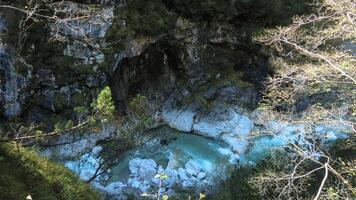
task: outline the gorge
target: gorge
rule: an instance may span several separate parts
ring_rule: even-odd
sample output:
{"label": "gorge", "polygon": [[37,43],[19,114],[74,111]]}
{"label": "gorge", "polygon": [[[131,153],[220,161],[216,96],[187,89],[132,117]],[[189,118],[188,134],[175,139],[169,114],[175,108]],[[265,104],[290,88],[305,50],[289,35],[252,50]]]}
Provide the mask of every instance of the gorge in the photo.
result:
{"label": "gorge", "polygon": [[[36,190],[36,186],[17,177],[17,173],[0,175],[0,199],[25,199],[27,193],[34,199],[106,199],[116,200],[137,199],[264,199],[307,199],[336,194],[347,199],[355,196],[353,168],[356,107],[355,82],[355,16],[352,12],[356,7],[348,6],[341,12],[328,0],[320,4],[312,4],[313,0],[275,0],[271,1],[255,0],[87,0],[43,1],[0,0],[0,170],[12,170],[4,164],[12,164],[12,156],[22,162],[28,159],[31,177],[41,176],[52,184],[47,195]],[[341,14],[340,23],[324,22],[329,26],[308,26],[322,11],[337,13],[321,17],[320,21]],[[47,162],[52,162],[62,170],[77,176],[59,174],[60,178],[45,174]],[[326,167],[333,178],[324,185],[322,170]],[[21,157],[21,152],[33,152],[42,160],[36,161],[36,156]],[[345,22],[344,29],[326,29]],[[299,178],[313,173],[317,174],[299,183]],[[281,186],[272,186],[273,180],[280,180]],[[355,5],[351,0],[342,0],[345,5]],[[320,41],[314,41],[313,34],[321,37]],[[322,64],[332,64],[334,71]],[[337,182],[345,182],[344,186],[335,186]],[[236,193],[228,190],[236,185]],[[252,178],[244,183],[241,177]],[[339,174],[337,166],[345,170]],[[245,189],[254,194],[243,194]],[[254,171],[244,175],[243,170]],[[68,188],[79,189],[71,193]],[[341,30],[349,32],[337,34]],[[295,24],[308,27],[300,28]]]}

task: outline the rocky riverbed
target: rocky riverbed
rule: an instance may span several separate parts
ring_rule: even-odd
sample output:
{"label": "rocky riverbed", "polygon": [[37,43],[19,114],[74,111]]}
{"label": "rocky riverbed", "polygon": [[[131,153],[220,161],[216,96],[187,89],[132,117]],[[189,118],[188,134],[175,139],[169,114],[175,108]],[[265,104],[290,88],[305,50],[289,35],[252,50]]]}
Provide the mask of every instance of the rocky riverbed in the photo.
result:
{"label": "rocky riverbed", "polygon": [[[216,140],[197,135],[184,133],[168,127],[164,126],[151,131],[160,135],[165,134],[165,139],[156,138],[137,148],[124,153],[121,159],[106,172],[102,176],[98,176],[93,182],[94,186],[105,193],[109,196],[118,199],[125,197],[125,191],[134,191],[138,195],[144,193],[164,193],[170,196],[175,194],[175,188],[194,188],[198,191],[209,191],[216,181],[226,178],[228,167],[232,167],[236,162],[239,156],[232,152],[227,144]],[[102,147],[94,146],[91,151],[83,155],[78,160],[66,161],[65,166],[77,173],[83,180],[87,180],[92,177],[102,161],[100,154]],[[166,176],[163,179],[156,175]],[[167,136],[170,140],[166,141]]]}
{"label": "rocky riverbed", "polygon": [[[125,199],[129,193],[133,193],[137,196],[146,193],[153,194],[158,193],[173,196],[177,188],[192,188],[197,191],[209,192],[221,180],[228,176],[229,169],[239,164],[253,164],[267,155],[272,149],[294,143],[298,143],[304,147],[305,154],[318,158],[318,153],[312,148],[304,131],[306,125],[299,123],[294,123],[272,120],[265,116],[262,112],[258,111],[249,114],[238,107],[221,107],[214,109],[204,116],[193,109],[174,110],[165,110],[161,115],[164,123],[171,127],[164,126],[151,130],[149,134],[164,136],[166,137],[153,137],[145,142],[144,145],[128,151],[123,154],[116,164],[94,179],[93,186],[105,193],[109,199]],[[76,173],[84,180],[88,180],[94,175],[102,160],[101,156],[102,146],[94,146],[91,151],[82,155],[80,159],[66,161],[64,165]],[[321,124],[314,127],[314,132],[325,144],[338,138],[345,138],[349,127],[332,124]]]}

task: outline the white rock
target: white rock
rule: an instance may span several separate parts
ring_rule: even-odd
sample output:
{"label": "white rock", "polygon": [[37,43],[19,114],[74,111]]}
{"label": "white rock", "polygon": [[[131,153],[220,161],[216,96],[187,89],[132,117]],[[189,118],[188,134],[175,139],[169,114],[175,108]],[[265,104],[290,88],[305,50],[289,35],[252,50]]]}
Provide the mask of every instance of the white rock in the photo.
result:
{"label": "white rock", "polygon": [[157,165],[155,161],[151,159],[144,159],[136,158],[129,161],[129,169],[131,173],[130,177],[128,181],[128,185],[132,187],[140,189],[143,192],[147,192],[150,188],[154,180],[154,177],[157,173]]}
{"label": "white rock", "polygon": [[233,150],[235,152],[239,154],[244,153],[246,150],[248,146],[248,141],[246,139],[242,138],[232,137],[229,135],[223,135],[222,138],[222,140],[230,146]]}
{"label": "white rock", "polygon": [[214,184],[213,183],[213,182],[206,180],[202,180],[197,183],[197,187],[201,189],[205,189]]}
{"label": "white rock", "polygon": [[266,128],[268,131],[269,132],[273,134],[279,134],[283,129],[284,124],[281,123],[276,121],[271,121],[266,124]]}
{"label": "white rock", "polygon": [[163,188],[159,188],[158,192],[161,196],[163,194],[168,190],[166,188],[162,187]]}
{"label": "white rock", "polygon": [[215,138],[219,138],[221,134],[226,133],[232,133],[236,134],[236,127],[238,127],[240,119],[241,119],[241,115],[238,113],[232,108],[230,108],[218,107],[212,112],[207,116],[201,117],[197,123],[193,125],[193,129],[195,133],[205,136]]}
{"label": "white rock", "polygon": [[202,172],[199,172],[197,176],[198,179],[204,179],[206,177],[206,173]]}
{"label": "white rock", "polygon": [[252,120],[251,120],[247,117],[246,116],[242,116],[240,120],[239,121],[238,125],[235,130],[237,135],[239,135],[241,137],[246,137],[251,131],[253,127],[253,123]]}
{"label": "white rock", "polygon": [[100,146],[96,146],[92,148],[91,152],[94,157],[100,156],[99,155],[100,153],[103,149],[104,148]]}
{"label": "white rock", "polygon": [[165,173],[168,177],[168,178],[163,180],[164,185],[169,188],[173,187],[173,185],[177,182],[178,178],[178,174],[177,170],[167,169],[165,172]]}
{"label": "white rock", "polygon": [[129,169],[132,174],[138,174],[139,176],[146,177],[148,180],[156,175],[156,171],[157,165],[155,161],[151,159],[144,159],[136,158],[129,161]]}
{"label": "white rock", "polygon": [[161,181],[160,178],[154,177],[151,179],[152,184],[155,186],[159,186]]}
{"label": "white rock", "polygon": [[223,133],[224,129],[219,125],[213,122],[207,121],[201,121],[196,124],[194,124],[193,129],[195,133],[208,137],[215,138],[217,138]]}
{"label": "white rock", "polygon": [[191,177],[191,180],[190,180],[194,185],[198,183],[199,181],[199,179],[195,177]]}
{"label": "white rock", "polygon": [[143,184],[138,188],[143,192],[148,192],[151,186],[152,185],[147,184]]}
{"label": "white rock", "polygon": [[195,113],[188,109],[186,110],[181,111],[173,110],[165,111],[162,113],[162,117],[165,122],[168,123],[169,126],[175,129],[185,132],[191,132],[192,130]]}
{"label": "white rock", "polygon": [[[69,161],[65,162],[64,166],[75,172],[75,173],[79,175],[79,177],[83,180],[88,180],[91,178],[92,178],[100,164],[101,160],[100,158],[95,158],[89,153],[82,155],[79,160],[73,161]],[[97,179],[99,178],[98,176]]]}
{"label": "white rock", "polygon": [[200,171],[199,163],[198,163],[194,160],[190,160],[185,164],[186,172],[189,174],[193,176],[196,176]]}
{"label": "white rock", "polygon": [[128,180],[128,184],[131,186],[136,188],[140,188],[141,182],[136,178],[131,178]]}
{"label": "white rock", "polygon": [[189,180],[189,179],[186,173],[187,173],[183,168],[179,168],[178,171],[179,180],[180,178],[182,181]]}
{"label": "white rock", "polygon": [[182,183],[182,187],[185,188],[193,187],[194,185],[194,183],[190,181],[183,181]]}
{"label": "white rock", "polygon": [[171,153],[169,157],[169,159],[166,169],[172,169],[176,168],[178,164],[177,159],[177,154],[173,153]]}

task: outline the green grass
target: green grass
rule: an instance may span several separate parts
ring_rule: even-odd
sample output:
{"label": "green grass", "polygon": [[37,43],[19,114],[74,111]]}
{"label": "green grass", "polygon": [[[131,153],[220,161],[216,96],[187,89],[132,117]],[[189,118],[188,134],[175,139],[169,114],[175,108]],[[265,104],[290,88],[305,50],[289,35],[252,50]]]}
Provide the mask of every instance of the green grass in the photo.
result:
{"label": "green grass", "polygon": [[93,200],[102,199],[100,195],[90,188],[91,187],[80,180],[71,172],[62,166],[51,161],[45,158],[40,157],[32,150],[20,147],[17,149],[13,144],[0,144],[0,199],[18,200],[25,200],[27,195],[31,195],[32,199],[39,200]]}

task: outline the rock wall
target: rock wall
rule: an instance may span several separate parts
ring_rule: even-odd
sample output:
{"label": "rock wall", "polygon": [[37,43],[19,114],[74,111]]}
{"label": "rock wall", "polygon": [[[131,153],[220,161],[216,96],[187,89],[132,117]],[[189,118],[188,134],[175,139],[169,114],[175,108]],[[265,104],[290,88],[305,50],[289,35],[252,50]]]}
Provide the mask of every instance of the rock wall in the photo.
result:
{"label": "rock wall", "polygon": [[[20,49],[17,43],[19,36],[18,22],[22,14],[14,10],[5,9],[0,11],[0,26],[6,30],[1,39],[4,55],[2,55],[2,69],[13,68],[2,75],[1,116],[7,119],[20,116],[23,121],[51,123],[63,118],[71,118],[73,108],[77,106],[88,105],[104,85],[110,85],[113,93],[117,109],[122,112],[127,112],[127,103],[138,93],[145,95],[153,102],[160,104],[169,100],[177,107],[192,103],[204,110],[209,110],[216,101],[231,103],[253,108],[260,99],[259,90],[263,87],[262,83],[268,74],[272,73],[268,64],[265,49],[251,41],[252,33],[266,26],[285,23],[293,14],[304,12],[307,2],[299,0],[291,2],[286,0],[274,0],[272,4],[261,0],[240,0],[228,2],[218,1],[176,1],[154,0],[150,1],[138,0],[123,1],[91,0],[78,0],[53,3],[62,11],[74,17],[90,11],[96,14],[87,18],[81,18],[67,24],[53,24],[41,21],[31,24],[26,33],[26,39]],[[12,4],[20,7],[25,5],[17,1]],[[5,91],[5,85],[12,86]]]}
{"label": "rock wall", "polygon": [[1,45],[1,75],[0,79],[1,83],[0,103],[1,111],[0,115],[5,119],[20,117],[23,121],[47,124],[53,125],[56,121],[73,117],[72,111],[75,106],[89,106],[92,100],[107,81],[107,74],[99,65],[105,60],[102,50],[105,46],[105,35],[113,18],[113,5],[103,4],[82,4],[69,1],[52,4],[61,10],[73,16],[85,12],[95,12],[96,15],[67,23],[35,22],[30,21],[21,49],[17,42],[20,36],[17,24],[22,14],[14,10],[0,10],[2,33],[0,41]]}
{"label": "rock wall", "polygon": [[24,90],[25,90],[27,83],[27,79],[23,76],[17,73],[13,65],[12,64],[10,56],[6,53],[5,49],[0,49],[0,103],[1,107],[0,110],[3,115],[8,118],[12,118],[18,116],[21,112],[21,107],[23,106],[25,98]]}

